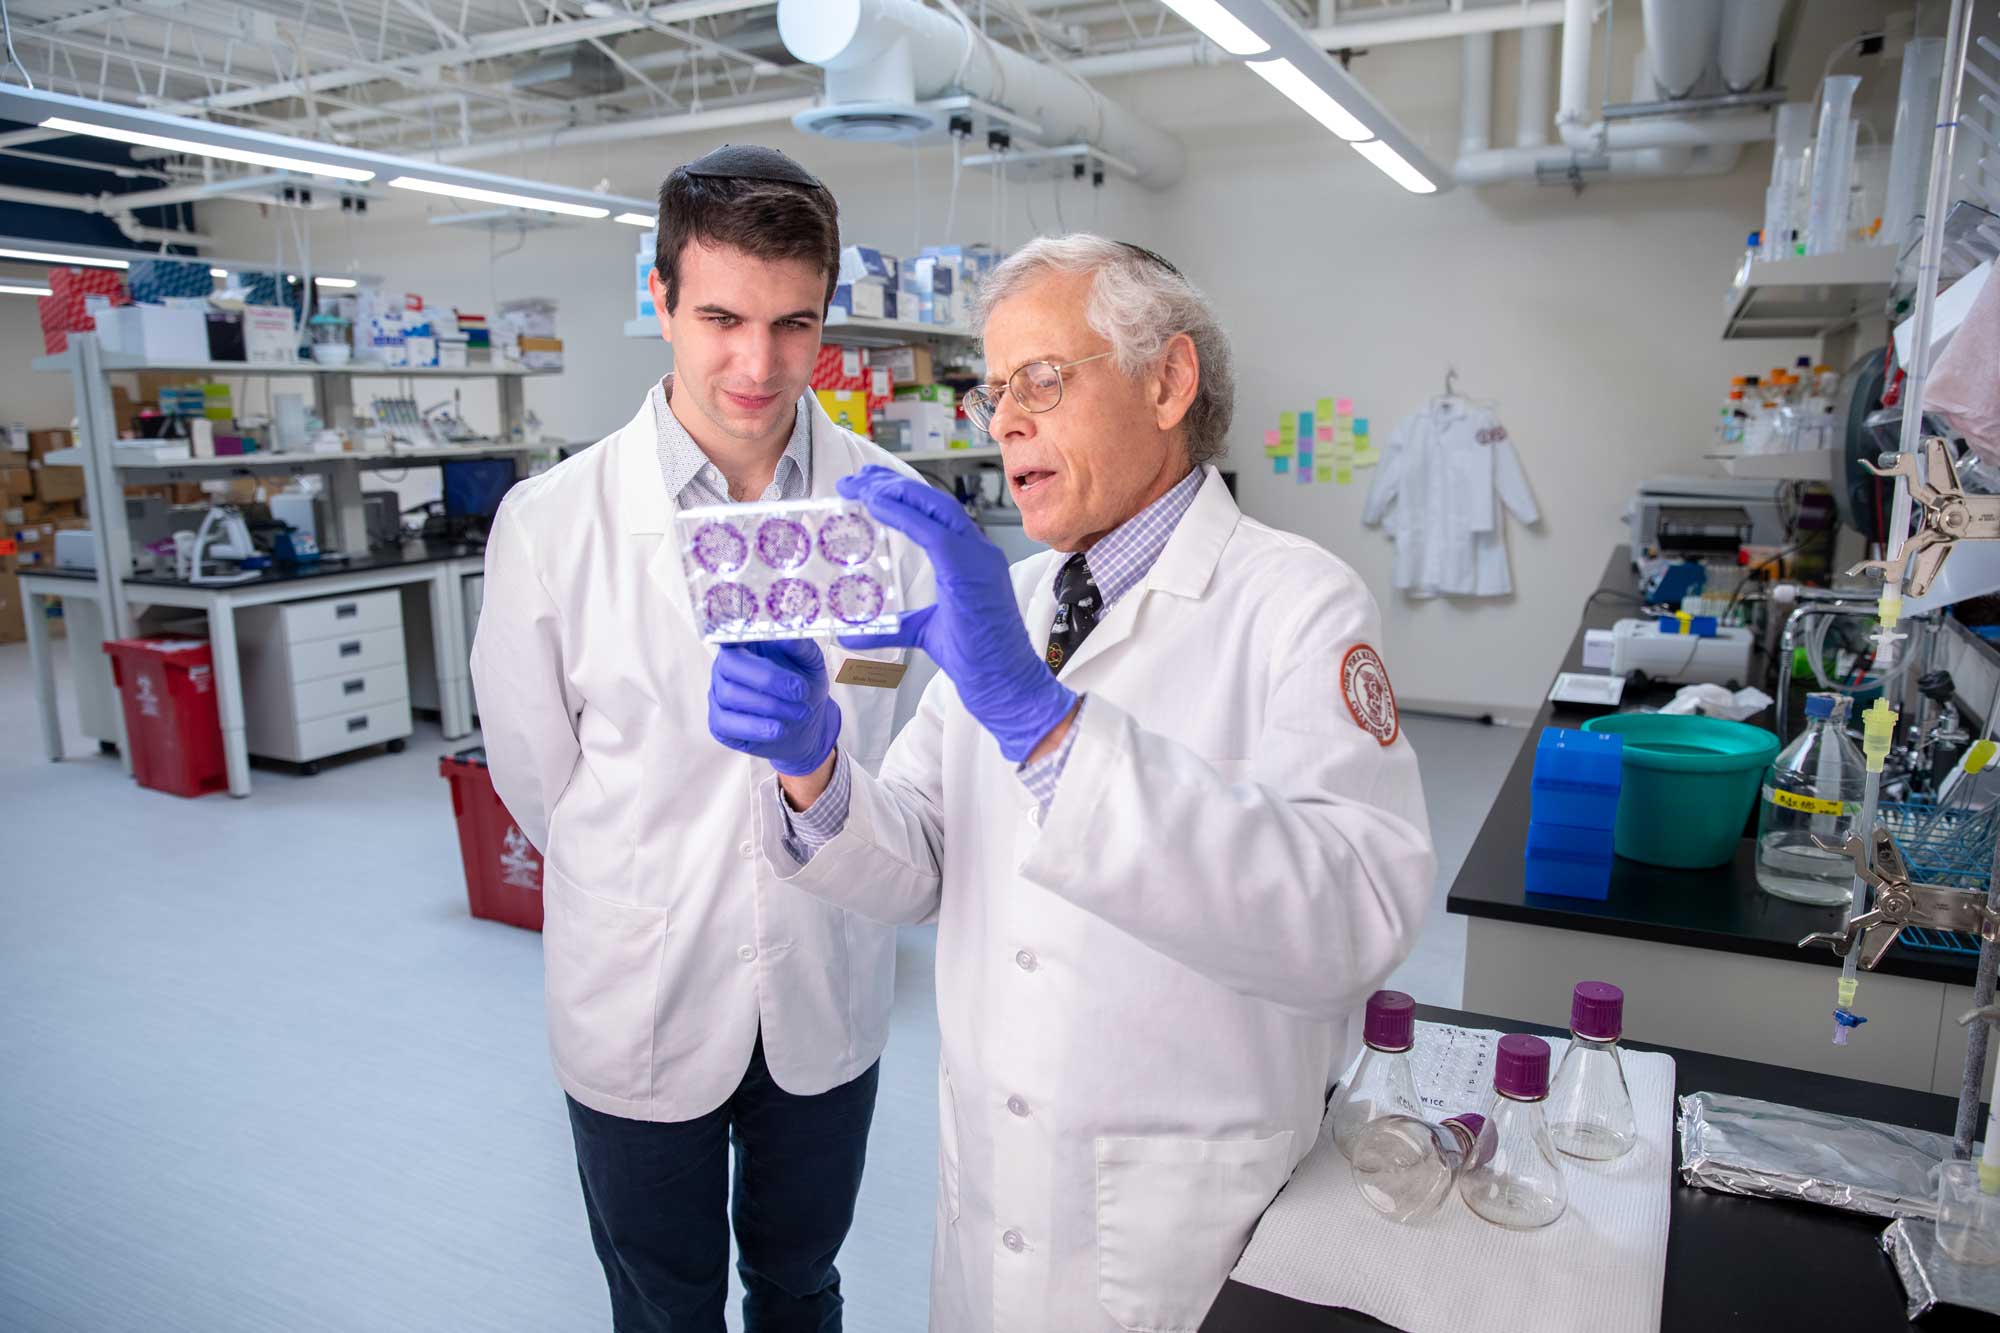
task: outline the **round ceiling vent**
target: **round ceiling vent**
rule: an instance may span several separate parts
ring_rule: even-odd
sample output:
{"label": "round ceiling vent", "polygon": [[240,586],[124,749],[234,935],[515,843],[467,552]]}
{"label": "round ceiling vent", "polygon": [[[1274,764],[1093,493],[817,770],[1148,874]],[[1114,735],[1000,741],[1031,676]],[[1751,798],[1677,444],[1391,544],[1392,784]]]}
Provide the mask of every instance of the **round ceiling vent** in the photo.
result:
{"label": "round ceiling vent", "polygon": [[894,142],[918,138],[939,128],[942,120],[938,113],[906,103],[840,103],[816,107],[797,113],[793,118],[794,125],[802,131],[836,139],[864,142]]}

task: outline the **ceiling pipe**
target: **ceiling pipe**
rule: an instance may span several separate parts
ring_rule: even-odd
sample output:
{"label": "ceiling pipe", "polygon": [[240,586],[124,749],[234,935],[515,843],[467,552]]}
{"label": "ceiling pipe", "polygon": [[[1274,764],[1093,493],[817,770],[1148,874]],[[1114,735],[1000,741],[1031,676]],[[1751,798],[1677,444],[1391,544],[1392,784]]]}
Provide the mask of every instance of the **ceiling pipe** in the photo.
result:
{"label": "ceiling pipe", "polygon": [[789,120],[796,114],[817,105],[813,98],[788,98],[708,110],[664,115],[473,143],[422,155],[419,159],[454,164],[518,153],[542,153],[554,148],[713,131]]}
{"label": "ceiling pipe", "polygon": [[1768,70],[1786,0],[1730,0],[1723,13],[1718,62],[1724,85],[1732,92],[1745,92],[1761,86]]}
{"label": "ceiling pipe", "polygon": [[[1754,142],[1774,137],[1774,114],[1768,110],[1699,115],[1649,117],[1610,124],[1590,118],[1590,72],[1595,0],[1566,0],[1561,47],[1561,88],[1556,123],[1562,142],[1577,153],[1595,157],[1611,151],[1663,147],[1703,147]],[[1649,33],[1704,21],[1700,5],[1683,5],[1677,0],[1642,0]],[[1753,59],[1761,66],[1769,62],[1770,45],[1760,50],[1732,50],[1720,62],[1739,68]],[[1759,30],[1738,23],[1729,29],[1737,41],[1754,38]]]}
{"label": "ceiling pipe", "polygon": [[1491,146],[1495,40],[1491,33],[1467,34],[1460,39],[1460,89],[1461,131],[1459,143],[1459,157],[1485,151]]}
{"label": "ceiling pipe", "polygon": [[1642,12],[1644,42],[1655,81],[1667,99],[1678,99],[1691,95],[1709,68],[1721,29],[1723,0],[1676,0],[1671,9],[1658,4],[1645,5]]}
{"label": "ceiling pipe", "polygon": [[1538,148],[1547,145],[1551,124],[1552,73],[1555,47],[1555,31],[1552,27],[1538,26],[1521,30],[1516,110],[1515,143],[1517,147]]}

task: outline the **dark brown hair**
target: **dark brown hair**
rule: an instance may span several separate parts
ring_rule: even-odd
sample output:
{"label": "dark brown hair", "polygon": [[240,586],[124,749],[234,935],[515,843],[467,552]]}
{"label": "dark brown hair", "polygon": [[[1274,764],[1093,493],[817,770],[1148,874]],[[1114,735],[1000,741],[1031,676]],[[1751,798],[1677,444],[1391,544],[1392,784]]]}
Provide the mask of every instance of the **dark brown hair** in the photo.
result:
{"label": "dark brown hair", "polygon": [[826,275],[826,306],[830,306],[838,278],[840,251],[837,203],[825,187],[761,179],[691,175],[684,167],[674,170],[661,185],[655,265],[661,275],[669,313],[676,308],[679,296],[678,258],[690,242],[733,247],[765,261],[802,260],[816,264]]}

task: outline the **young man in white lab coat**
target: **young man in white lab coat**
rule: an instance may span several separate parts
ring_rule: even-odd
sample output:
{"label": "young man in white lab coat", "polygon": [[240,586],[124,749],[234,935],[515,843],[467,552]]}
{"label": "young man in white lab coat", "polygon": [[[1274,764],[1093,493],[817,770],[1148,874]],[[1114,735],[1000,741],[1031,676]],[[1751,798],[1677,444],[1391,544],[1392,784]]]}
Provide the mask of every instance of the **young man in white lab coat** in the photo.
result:
{"label": "young man in white lab coat", "polygon": [[[546,1004],[554,1064],[567,1096],[587,1214],[619,1331],[722,1333],[732,1213],[750,1333],[839,1329],[841,1300],[834,1258],[852,1220],[893,988],[894,930],[780,881],[755,851],[752,801],[772,766],[715,744],[701,702],[713,657],[687,589],[672,516],[686,506],[834,494],[835,481],[870,464],[908,468],[829,420],[808,388],[840,259],[833,197],[791,160],[767,148],[727,147],[674,171],[663,184],[652,296],[676,364],[619,432],[508,493],[493,525],[473,671],[491,776],[510,813],[544,856]],[[837,685],[819,695],[856,768],[875,768],[890,739],[894,692]]]}
{"label": "young man in white lab coat", "polygon": [[1232,410],[1228,345],[1204,298],[1162,259],[1133,246],[1080,234],[1031,243],[996,270],[981,293],[988,378],[966,405],[989,420],[1028,533],[1056,549],[1012,568],[946,498],[873,470],[842,485],[928,552],[937,576],[937,604],[906,618],[894,641],[923,647],[942,667],[876,778],[823,734],[815,668],[726,649],[715,662],[713,726],[725,742],[787,756],[758,806],[760,851],[778,877],[883,922],[938,921],[941,1153],[931,1324],[945,1333],[1196,1329],[1264,1209],[1314,1142],[1329,1088],[1350,1054],[1350,1018],[1412,945],[1430,894],[1434,864],[1415,756],[1400,730],[1372,598],[1353,571],[1318,546],[1244,517],[1215,469]]}

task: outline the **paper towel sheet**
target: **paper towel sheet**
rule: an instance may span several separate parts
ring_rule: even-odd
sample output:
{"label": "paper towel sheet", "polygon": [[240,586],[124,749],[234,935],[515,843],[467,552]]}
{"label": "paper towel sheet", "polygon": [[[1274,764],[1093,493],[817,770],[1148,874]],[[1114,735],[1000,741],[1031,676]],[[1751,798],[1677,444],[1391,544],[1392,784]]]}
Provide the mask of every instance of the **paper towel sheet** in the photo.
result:
{"label": "paper towel sheet", "polygon": [[[1569,1208],[1557,1222],[1536,1232],[1512,1232],[1478,1218],[1453,1194],[1434,1215],[1413,1226],[1392,1223],[1366,1206],[1352,1182],[1350,1169],[1323,1126],[1318,1142],[1262,1219],[1232,1276],[1236,1281],[1305,1302],[1356,1309],[1411,1333],[1562,1333],[1656,1333],[1660,1325],[1671,1189],[1674,1065],[1666,1055],[1626,1051],[1621,1054],[1636,1113],[1640,1141],[1624,1158],[1604,1164],[1561,1158],[1569,1193]],[[1498,1033],[1419,1022],[1413,1055],[1419,1095],[1439,1117],[1484,1107]],[[1568,1042],[1550,1038],[1554,1061],[1559,1063]]]}

